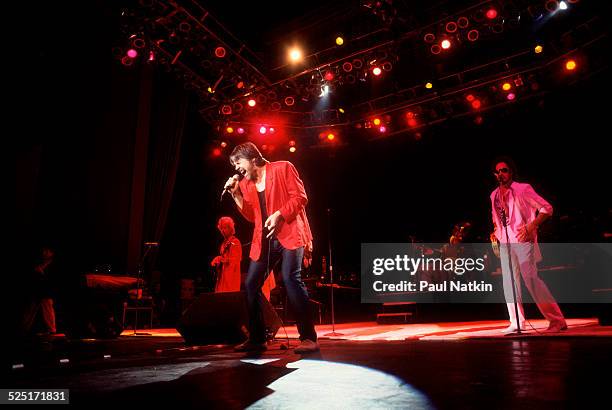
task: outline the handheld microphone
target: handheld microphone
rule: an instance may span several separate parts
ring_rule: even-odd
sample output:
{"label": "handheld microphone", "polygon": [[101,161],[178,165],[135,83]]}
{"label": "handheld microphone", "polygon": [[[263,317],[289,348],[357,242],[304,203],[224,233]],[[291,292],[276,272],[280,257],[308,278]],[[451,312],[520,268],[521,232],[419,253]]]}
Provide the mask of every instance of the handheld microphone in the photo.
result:
{"label": "handheld microphone", "polygon": [[[230,191],[230,187],[229,186],[225,186],[221,194],[220,199],[222,202],[223,197],[226,193]],[[238,181],[241,179],[241,175],[240,174],[236,174],[232,176],[232,179]]]}

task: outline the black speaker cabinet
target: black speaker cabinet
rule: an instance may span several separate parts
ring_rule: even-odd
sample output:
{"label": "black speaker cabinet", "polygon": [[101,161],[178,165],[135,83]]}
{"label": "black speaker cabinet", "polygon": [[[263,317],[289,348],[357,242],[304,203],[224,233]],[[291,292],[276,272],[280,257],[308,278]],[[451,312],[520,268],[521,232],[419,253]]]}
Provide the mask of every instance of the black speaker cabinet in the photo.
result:
{"label": "black speaker cabinet", "polygon": [[[209,344],[233,344],[245,341],[247,333],[248,317],[246,296],[245,292],[225,292],[223,293],[206,293],[199,295],[196,299],[184,312],[179,322],[178,330],[188,344],[204,345]],[[262,296],[260,300],[264,316],[264,320],[269,336],[273,337],[281,326],[281,322],[272,305]]]}

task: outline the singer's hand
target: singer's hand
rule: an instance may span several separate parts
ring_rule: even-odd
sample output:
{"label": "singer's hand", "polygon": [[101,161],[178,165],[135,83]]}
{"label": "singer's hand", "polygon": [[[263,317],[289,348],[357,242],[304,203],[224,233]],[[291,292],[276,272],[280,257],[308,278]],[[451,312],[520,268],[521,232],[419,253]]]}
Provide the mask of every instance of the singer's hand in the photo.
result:
{"label": "singer's hand", "polygon": [[224,190],[227,190],[233,195],[239,187],[237,174],[228,179],[224,186]]}
{"label": "singer's hand", "polygon": [[534,225],[532,224],[528,224],[522,226],[518,228],[517,236],[517,240],[520,242],[529,242],[533,240],[535,233],[536,230]]}
{"label": "singer's hand", "polygon": [[282,221],[282,217],[280,213],[280,211],[276,211],[276,212],[269,216],[265,222],[264,225],[268,230],[269,228],[269,232],[266,237],[266,238],[270,238],[275,232],[276,228],[279,226]]}
{"label": "singer's hand", "polygon": [[498,241],[496,236],[494,232],[490,234],[490,240],[493,244],[494,243]]}
{"label": "singer's hand", "polygon": [[212,266],[216,266],[220,264],[221,264],[221,256],[217,256],[212,260],[211,265]]}

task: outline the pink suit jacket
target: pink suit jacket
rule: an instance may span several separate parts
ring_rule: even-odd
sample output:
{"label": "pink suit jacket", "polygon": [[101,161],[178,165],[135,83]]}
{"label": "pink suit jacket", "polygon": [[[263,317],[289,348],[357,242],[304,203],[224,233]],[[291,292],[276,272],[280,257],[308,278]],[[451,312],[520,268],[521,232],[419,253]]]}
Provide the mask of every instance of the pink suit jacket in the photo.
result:
{"label": "pink suit jacket", "polygon": [[[268,216],[279,210],[284,220],[277,229],[275,235],[283,247],[290,250],[304,246],[313,240],[305,210],[308,199],[302,182],[296,169],[290,162],[284,161],[266,163],[265,196]],[[255,224],[249,258],[257,261],[260,257],[263,224],[257,190],[254,181],[244,179],[239,184],[243,197],[243,207],[239,210],[247,220]]]}

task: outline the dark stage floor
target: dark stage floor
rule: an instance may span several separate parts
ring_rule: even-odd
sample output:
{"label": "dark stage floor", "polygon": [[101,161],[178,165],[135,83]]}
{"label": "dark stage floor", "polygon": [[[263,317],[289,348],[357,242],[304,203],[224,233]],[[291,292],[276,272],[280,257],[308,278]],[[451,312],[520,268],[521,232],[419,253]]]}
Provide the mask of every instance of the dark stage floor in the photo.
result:
{"label": "dark stage floor", "polygon": [[8,388],[69,388],[71,404],[132,404],[136,406],[171,405],[177,408],[386,408],[582,408],[609,400],[609,378],[605,376],[612,365],[612,337],[568,336],[442,340],[365,341],[321,339],[321,353],[303,356],[281,349],[281,341],[272,344],[268,351],[256,357],[236,353],[228,346],[186,347],[180,337],[123,337],[113,340],[87,340],[69,341],[60,338],[49,343],[32,346],[32,353],[22,357],[23,367],[12,368]]}

